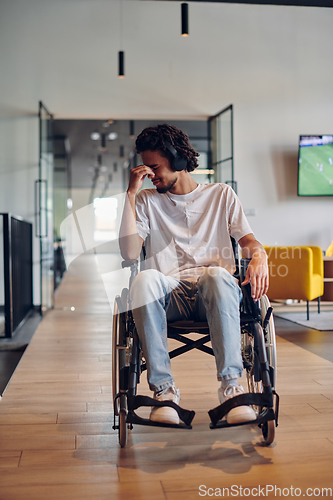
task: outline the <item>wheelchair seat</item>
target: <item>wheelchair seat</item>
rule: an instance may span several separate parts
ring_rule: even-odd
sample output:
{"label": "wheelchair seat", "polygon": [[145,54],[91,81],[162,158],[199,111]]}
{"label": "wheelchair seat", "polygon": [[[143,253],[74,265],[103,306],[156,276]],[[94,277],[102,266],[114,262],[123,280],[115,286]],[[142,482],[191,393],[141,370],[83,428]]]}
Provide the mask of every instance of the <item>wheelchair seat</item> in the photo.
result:
{"label": "wheelchair seat", "polygon": [[205,334],[209,333],[209,329],[208,324],[207,322],[200,322],[190,321],[192,320],[186,321],[182,321],[168,322],[168,332],[177,332],[185,334],[188,333],[198,333]]}

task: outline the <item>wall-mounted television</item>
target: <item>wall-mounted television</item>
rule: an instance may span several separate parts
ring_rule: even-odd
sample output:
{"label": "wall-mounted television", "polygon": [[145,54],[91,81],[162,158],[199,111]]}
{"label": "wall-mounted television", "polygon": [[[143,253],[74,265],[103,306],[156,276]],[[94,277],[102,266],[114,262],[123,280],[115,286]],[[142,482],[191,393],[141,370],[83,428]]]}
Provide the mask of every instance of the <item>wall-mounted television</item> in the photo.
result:
{"label": "wall-mounted television", "polygon": [[300,196],[333,196],[333,135],[301,135],[299,141],[298,194]]}

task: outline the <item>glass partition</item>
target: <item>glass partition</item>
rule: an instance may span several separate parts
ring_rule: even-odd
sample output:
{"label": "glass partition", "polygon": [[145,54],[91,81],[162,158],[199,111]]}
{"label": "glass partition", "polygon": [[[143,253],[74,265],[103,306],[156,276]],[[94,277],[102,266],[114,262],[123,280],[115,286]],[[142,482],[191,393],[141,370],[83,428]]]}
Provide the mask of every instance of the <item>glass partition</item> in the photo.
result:
{"label": "glass partition", "polygon": [[209,168],[214,169],[216,182],[221,182],[230,184],[235,190],[233,153],[233,106],[230,105],[219,113],[209,118],[208,123],[209,127],[210,145],[210,156],[211,162]]}
{"label": "glass partition", "polygon": [[39,178],[36,182],[36,201],[37,205],[36,210],[36,235],[40,240],[40,264],[41,286],[41,311],[44,312],[53,306],[54,276],[54,245],[53,222],[53,205],[54,183],[53,133],[53,117],[40,101],[39,106],[40,144]]}
{"label": "glass partition", "polygon": [[68,138],[63,135],[54,135],[53,147],[54,149],[54,261],[54,290],[60,284],[65,270],[64,253],[66,242],[61,239],[60,228],[62,221],[68,216],[72,201],[71,192],[71,172],[70,149]]}

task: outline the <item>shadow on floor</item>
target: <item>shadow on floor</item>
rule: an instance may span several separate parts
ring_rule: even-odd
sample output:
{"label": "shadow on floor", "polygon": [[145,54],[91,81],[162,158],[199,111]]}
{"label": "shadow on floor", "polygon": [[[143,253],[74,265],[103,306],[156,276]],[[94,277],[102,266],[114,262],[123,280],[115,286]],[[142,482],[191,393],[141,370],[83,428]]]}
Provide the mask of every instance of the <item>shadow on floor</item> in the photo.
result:
{"label": "shadow on floor", "polygon": [[0,350],[0,396],[3,394],[11,377],[15,370],[27,346],[23,345],[13,350],[8,349],[4,350]]}
{"label": "shadow on floor", "polygon": [[42,318],[39,312],[33,311],[22,325],[17,330],[12,338],[0,338],[0,396],[3,394],[25,350],[32,338]]}
{"label": "shadow on floor", "polygon": [[[205,467],[229,474],[244,474],[259,465],[268,465],[272,464],[272,459],[264,455],[261,439],[261,432],[257,426],[245,426],[224,430],[210,430],[208,420],[204,423],[199,421],[204,417],[198,413],[199,423],[193,425],[193,430],[172,430],[144,428],[140,426],[135,426],[134,430],[128,433],[128,441],[125,448],[119,448],[117,432],[109,434],[112,421],[107,423],[99,436],[94,436],[94,449],[88,446],[92,444],[90,436],[86,436],[87,442],[82,441],[78,449],[73,452],[73,457],[84,462],[101,463],[117,463],[118,467],[129,470],[139,470],[144,473],[151,474],[163,474],[170,471],[181,471],[188,467],[198,466]],[[274,448],[275,442],[269,447]]]}

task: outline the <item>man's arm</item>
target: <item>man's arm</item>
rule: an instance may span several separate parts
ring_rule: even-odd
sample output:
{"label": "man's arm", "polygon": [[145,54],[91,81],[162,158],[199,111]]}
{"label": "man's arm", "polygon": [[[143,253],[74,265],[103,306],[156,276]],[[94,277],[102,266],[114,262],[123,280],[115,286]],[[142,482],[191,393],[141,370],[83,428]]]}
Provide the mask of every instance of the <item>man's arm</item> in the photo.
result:
{"label": "man's arm", "polygon": [[142,248],[143,240],[138,233],[136,220],[135,199],[137,193],[140,189],[146,176],[150,178],[155,175],[152,169],[144,165],[141,165],[131,170],[129,184],[126,195],[122,219],[119,234],[119,244],[122,257],[127,260],[134,260],[138,258]]}
{"label": "man's arm", "polygon": [[269,282],[268,257],[262,245],[257,241],[252,233],[251,233],[238,240],[243,252],[244,257],[251,259],[247,269],[246,275],[242,285],[246,285],[247,283],[251,283],[251,295],[254,300],[259,300],[261,296],[267,293]]}

